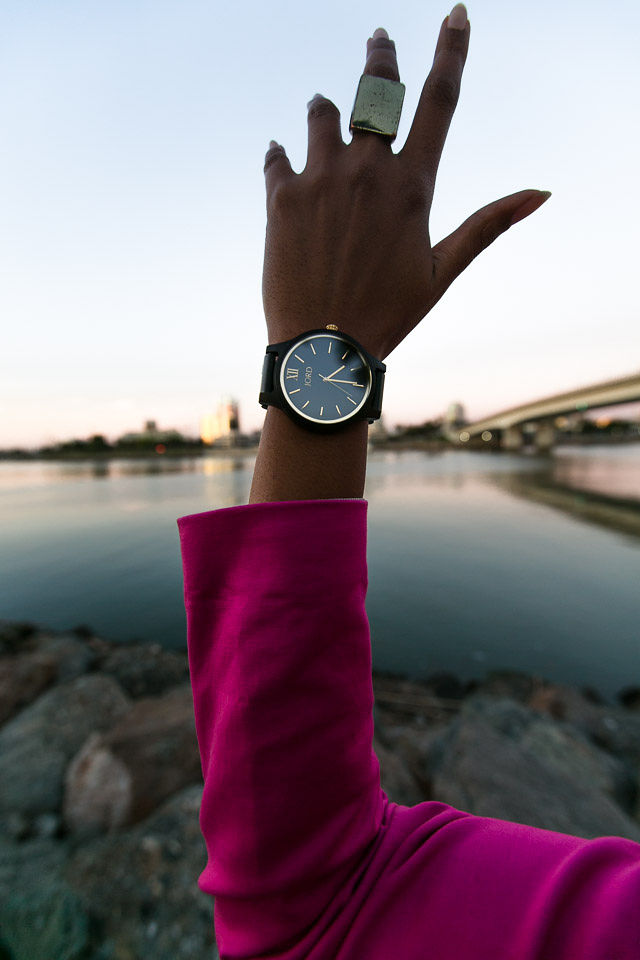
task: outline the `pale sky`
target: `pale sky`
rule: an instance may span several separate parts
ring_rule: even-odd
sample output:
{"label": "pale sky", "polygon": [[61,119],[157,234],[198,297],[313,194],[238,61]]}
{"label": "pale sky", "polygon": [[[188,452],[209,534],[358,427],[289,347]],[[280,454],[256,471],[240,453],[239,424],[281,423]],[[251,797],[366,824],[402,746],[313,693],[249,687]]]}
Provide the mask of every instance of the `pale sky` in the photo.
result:
{"label": "pale sky", "polygon": [[[239,399],[242,430],[259,428],[265,415],[257,400],[267,334],[260,294],[265,223],[264,158],[271,137],[284,145],[296,173],[305,169],[307,140],[306,103],[317,91],[332,99],[341,110],[343,137],[349,143],[348,121],[369,35],[382,25],[395,41],[406,95],[394,152],[403,147],[434,52],[440,22],[451,8],[426,0],[229,3],[193,0],[2,0],[0,7],[0,301],[0,446],[33,445],[101,431],[111,437],[140,426],[146,418],[196,434],[200,418],[229,393]],[[457,399],[473,419],[536,397],[640,369],[638,306],[640,11],[632,0],[616,3],[470,1],[471,40],[461,94],[440,165],[429,231],[434,244],[484,204],[524,188],[549,189],[554,195],[538,212],[516,225],[472,263],[423,321],[388,358],[383,413],[387,426],[435,418]]]}

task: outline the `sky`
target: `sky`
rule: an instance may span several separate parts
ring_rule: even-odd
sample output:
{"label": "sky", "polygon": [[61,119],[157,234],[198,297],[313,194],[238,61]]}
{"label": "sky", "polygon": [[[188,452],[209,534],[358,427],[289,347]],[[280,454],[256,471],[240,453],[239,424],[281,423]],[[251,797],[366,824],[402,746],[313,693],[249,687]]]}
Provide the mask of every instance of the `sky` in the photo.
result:
{"label": "sky", "polygon": [[[382,25],[394,40],[406,94],[394,152],[402,149],[432,60],[440,24],[451,8],[428,0],[291,2],[231,3],[191,0],[1,0],[0,25],[0,447],[37,445],[99,432],[113,438],[150,420],[196,435],[201,417],[230,395],[239,400],[242,431],[261,428],[265,413],[258,401],[263,354],[268,341],[260,291],[266,217],[263,162],[271,138],[284,145],[296,174],[305,169],[307,142],[307,102],[316,91],[330,98],[341,110],[343,139],[350,143],[348,122],[369,36]],[[470,0],[471,39],[459,100],[439,167],[430,224],[433,245],[486,203],[525,188],[552,190],[553,196],[534,214],[512,227],[466,269],[429,314],[386,359],[384,424],[417,423],[439,416],[453,400],[461,402],[472,420],[534,398],[640,370],[638,267],[640,128],[638,124],[640,8],[631,0],[618,3]]]}

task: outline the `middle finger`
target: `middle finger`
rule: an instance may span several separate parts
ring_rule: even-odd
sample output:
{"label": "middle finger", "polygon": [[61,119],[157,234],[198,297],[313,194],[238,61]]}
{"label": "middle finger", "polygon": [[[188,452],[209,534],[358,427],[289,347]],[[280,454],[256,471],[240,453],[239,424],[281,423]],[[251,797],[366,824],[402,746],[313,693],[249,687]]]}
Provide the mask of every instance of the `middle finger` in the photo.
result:
{"label": "middle finger", "polygon": [[[390,40],[387,31],[383,28],[378,28],[374,32],[372,37],[367,40],[367,55],[363,74],[379,77],[390,80],[399,81],[399,74],[396,50],[394,41]],[[387,137],[380,134],[354,128],[351,132],[353,138],[352,142],[369,146],[366,148],[375,152],[382,150],[386,153],[390,148],[390,141]]]}

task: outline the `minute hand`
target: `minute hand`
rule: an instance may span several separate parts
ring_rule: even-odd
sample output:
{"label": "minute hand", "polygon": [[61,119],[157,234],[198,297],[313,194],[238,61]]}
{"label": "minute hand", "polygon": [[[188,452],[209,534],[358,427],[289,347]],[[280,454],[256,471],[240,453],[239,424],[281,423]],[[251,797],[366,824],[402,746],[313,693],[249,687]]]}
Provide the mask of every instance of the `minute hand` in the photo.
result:
{"label": "minute hand", "polygon": [[364,387],[364,385],[354,381],[339,380],[335,380],[332,378],[322,378],[326,381],[334,383],[342,383],[351,385],[356,386]]}
{"label": "minute hand", "polygon": [[323,379],[323,381],[332,383],[335,385],[343,392],[348,396],[349,396],[348,392],[341,386],[336,382],[327,377],[323,377],[321,374],[317,374]]}

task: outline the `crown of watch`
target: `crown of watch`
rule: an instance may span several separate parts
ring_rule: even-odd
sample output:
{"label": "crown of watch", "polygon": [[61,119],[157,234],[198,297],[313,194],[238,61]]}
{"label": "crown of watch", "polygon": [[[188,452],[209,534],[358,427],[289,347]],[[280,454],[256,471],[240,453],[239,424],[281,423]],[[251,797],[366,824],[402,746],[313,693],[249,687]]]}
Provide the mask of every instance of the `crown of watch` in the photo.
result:
{"label": "crown of watch", "polygon": [[337,331],[339,329],[337,325],[333,324],[327,324],[326,327],[326,329]]}

